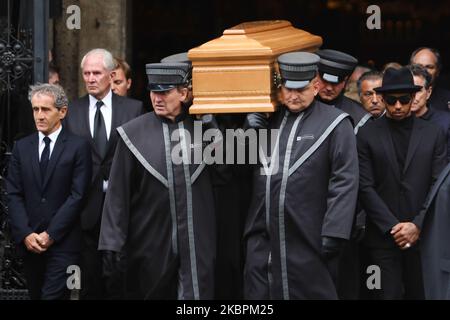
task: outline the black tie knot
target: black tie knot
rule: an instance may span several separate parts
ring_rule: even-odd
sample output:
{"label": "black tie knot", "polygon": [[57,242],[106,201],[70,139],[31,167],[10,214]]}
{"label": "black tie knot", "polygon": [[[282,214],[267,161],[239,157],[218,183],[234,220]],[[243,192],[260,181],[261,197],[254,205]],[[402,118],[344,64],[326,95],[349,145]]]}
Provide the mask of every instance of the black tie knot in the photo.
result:
{"label": "black tie knot", "polygon": [[47,136],[46,135],[43,139],[44,143],[45,143],[45,147],[48,147],[50,145],[51,139]]}
{"label": "black tie knot", "polygon": [[99,109],[102,108],[100,107],[104,105],[103,101],[99,100],[96,102],[96,106],[98,110]]}

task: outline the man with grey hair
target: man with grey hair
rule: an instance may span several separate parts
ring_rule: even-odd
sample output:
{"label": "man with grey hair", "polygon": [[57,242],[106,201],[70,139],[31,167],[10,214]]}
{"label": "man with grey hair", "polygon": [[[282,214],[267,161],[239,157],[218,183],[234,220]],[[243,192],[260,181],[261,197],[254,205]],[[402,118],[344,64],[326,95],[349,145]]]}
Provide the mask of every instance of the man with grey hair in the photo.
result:
{"label": "man with grey hair", "polygon": [[384,115],[385,111],[385,105],[380,94],[379,94],[374,91],[374,88],[381,86],[382,82],[382,73],[377,71],[368,71],[359,78],[357,82],[358,94],[362,105],[367,112],[371,113],[374,118],[378,118]]}
{"label": "man with grey hair", "polygon": [[350,76],[345,87],[344,94],[347,97],[357,102],[359,102],[359,98],[357,86],[357,82],[361,75],[369,71],[370,71],[370,69],[366,67],[358,65],[359,66],[356,66],[353,72]]}
{"label": "man with grey hair", "polygon": [[89,142],[70,133],[61,123],[67,113],[67,98],[61,86],[46,84],[40,84],[31,87],[30,98],[35,122],[38,132],[17,141],[13,150],[8,172],[7,184],[9,215],[12,234],[25,263],[25,274],[31,299],[61,299],[68,298],[68,288],[66,284],[68,279],[67,268],[72,265],[77,265],[81,246],[81,235],[80,214],[90,181],[92,165]]}
{"label": "man with grey hair", "polygon": [[430,122],[443,129],[447,140],[447,160],[450,161],[450,113],[443,111],[429,108],[428,105],[429,99],[432,94],[433,89],[432,84],[432,78],[427,69],[419,65],[410,65],[408,67],[413,75],[415,85],[422,86],[421,90],[416,93],[411,106],[412,113],[417,117]]}
{"label": "man with grey hair", "polygon": [[107,189],[112,160],[118,137],[116,128],[142,114],[144,110],[141,102],[130,98],[119,96],[112,92],[111,87],[115,66],[114,59],[111,53],[104,49],[93,49],[83,57],[80,66],[88,95],[73,101],[70,105],[70,113],[67,118],[67,126],[72,132],[89,140],[91,144],[93,167],[93,175],[86,205],[81,214],[81,222],[83,231],[82,272],[83,270],[81,297],[83,299],[119,298],[119,291],[111,289],[110,285],[119,281],[109,281],[112,277],[106,277],[107,282],[102,280],[102,254],[97,250],[98,244],[101,215],[105,193]]}
{"label": "man with grey hair", "polygon": [[432,78],[431,84],[433,87],[432,93],[428,100],[429,106],[433,109],[445,111],[450,111],[450,91],[440,86],[438,82],[441,69],[442,69],[442,63],[441,56],[438,50],[434,48],[426,47],[418,47],[411,55],[410,60],[410,64],[416,64],[420,65],[426,69],[430,74]]}

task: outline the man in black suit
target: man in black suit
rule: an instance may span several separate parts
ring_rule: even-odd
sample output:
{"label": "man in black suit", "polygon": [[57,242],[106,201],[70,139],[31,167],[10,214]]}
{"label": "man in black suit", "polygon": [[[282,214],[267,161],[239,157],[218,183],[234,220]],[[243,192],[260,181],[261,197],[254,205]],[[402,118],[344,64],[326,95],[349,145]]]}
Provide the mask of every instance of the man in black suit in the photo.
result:
{"label": "man in black suit", "polygon": [[118,137],[116,128],[142,114],[143,110],[142,102],[114,94],[111,89],[111,82],[114,75],[115,63],[111,53],[103,49],[93,49],[84,56],[81,63],[83,77],[88,95],[74,101],[70,105],[70,112],[67,118],[67,126],[72,132],[89,140],[92,148],[93,174],[86,206],[82,212],[81,218],[84,246],[82,253],[82,288],[81,295],[82,299],[104,299],[107,282],[102,281],[102,254],[97,250],[103,202],[108,183],[110,170],[113,156]]}
{"label": "man in black suit", "polygon": [[420,65],[426,69],[430,74],[432,78],[431,86],[433,87],[432,93],[428,101],[429,106],[433,109],[437,110],[446,111],[450,111],[450,91],[443,87],[442,87],[439,75],[442,68],[442,63],[440,54],[438,50],[434,48],[424,47],[420,47],[414,51],[411,55],[410,60],[410,64],[416,64]]}
{"label": "man in black suit", "polygon": [[418,117],[424,120],[429,121],[435,125],[441,127],[446,135],[447,143],[447,159],[450,160],[450,113],[448,112],[429,108],[429,102],[428,102],[433,90],[432,84],[432,78],[427,69],[419,65],[410,65],[409,68],[413,75],[414,83],[422,87],[420,91],[416,93],[415,98],[412,104],[411,111]]}
{"label": "man in black suit", "polygon": [[417,244],[424,217],[420,212],[429,191],[439,174],[446,164],[446,145],[444,132],[438,127],[411,114],[411,107],[415,94],[422,88],[414,84],[413,76],[408,68],[404,67],[397,70],[389,67],[385,72],[381,87],[375,88],[376,92],[381,93],[386,104],[386,116],[363,127],[357,136],[360,167],[360,199],[368,217],[365,241],[373,263],[381,268],[381,289],[376,291],[381,299],[423,299],[424,295],[419,247]]}
{"label": "man in black suit", "polygon": [[67,113],[67,97],[60,86],[43,84],[31,88],[31,100],[35,122],[38,132],[17,141],[14,147],[8,171],[7,184],[9,213],[13,237],[24,255],[25,271],[29,292],[32,299],[60,299],[68,297],[67,278],[67,268],[72,265],[77,265],[81,243],[80,214],[91,176],[91,159],[89,143],[83,139],[69,133],[60,123]]}

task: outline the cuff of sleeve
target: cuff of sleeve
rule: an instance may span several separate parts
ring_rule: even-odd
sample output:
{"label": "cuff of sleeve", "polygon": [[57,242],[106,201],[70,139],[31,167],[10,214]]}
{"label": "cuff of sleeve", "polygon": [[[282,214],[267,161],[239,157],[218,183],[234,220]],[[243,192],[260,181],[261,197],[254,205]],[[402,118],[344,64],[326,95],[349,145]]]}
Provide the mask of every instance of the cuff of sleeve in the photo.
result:
{"label": "cuff of sleeve", "polygon": [[57,232],[52,229],[51,227],[51,225],[47,231],[46,229],[46,231],[49,236],[49,238],[55,242],[58,242],[61,237],[58,237],[58,236]]}
{"label": "cuff of sleeve", "polygon": [[31,229],[27,229],[27,230],[20,233],[15,239],[17,244],[19,244],[23,243],[23,242],[27,236],[33,233],[33,232]]}
{"label": "cuff of sleeve", "polygon": [[49,237],[49,240],[53,241],[54,243],[55,241],[55,240],[52,235],[49,231],[46,231]]}
{"label": "cuff of sleeve", "polygon": [[399,223],[401,222],[399,221],[395,221],[397,222],[392,222],[388,228],[386,228],[383,230],[385,234],[390,235],[390,233],[393,227]]}
{"label": "cuff of sleeve", "polygon": [[420,231],[422,229],[423,221],[423,215],[420,214],[414,218],[411,222],[415,224]]}

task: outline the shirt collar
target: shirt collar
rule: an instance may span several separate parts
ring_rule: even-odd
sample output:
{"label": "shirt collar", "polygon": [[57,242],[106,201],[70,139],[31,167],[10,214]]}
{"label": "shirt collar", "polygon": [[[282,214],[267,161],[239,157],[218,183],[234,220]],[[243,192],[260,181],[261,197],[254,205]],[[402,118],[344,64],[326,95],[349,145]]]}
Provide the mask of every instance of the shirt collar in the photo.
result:
{"label": "shirt collar", "polygon": [[[51,142],[56,142],[57,139],[62,130],[62,125],[60,125],[60,127],[55,131],[49,135],[47,136],[50,138]],[[39,135],[39,143],[42,144],[45,136],[42,132],[39,131],[38,133]]]}
{"label": "shirt collar", "polygon": [[[111,89],[110,89],[105,97],[102,99],[101,100],[104,104],[105,107],[111,107],[112,105],[112,93]],[[90,103],[88,104],[92,107],[93,106],[95,107],[98,100],[98,99],[91,95],[89,95],[89,99]]]}

